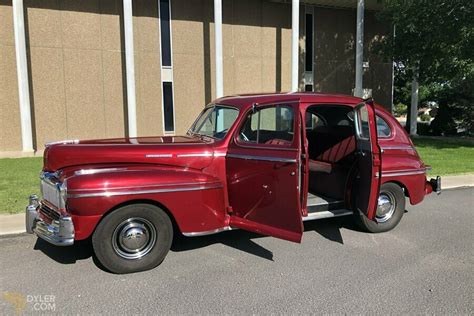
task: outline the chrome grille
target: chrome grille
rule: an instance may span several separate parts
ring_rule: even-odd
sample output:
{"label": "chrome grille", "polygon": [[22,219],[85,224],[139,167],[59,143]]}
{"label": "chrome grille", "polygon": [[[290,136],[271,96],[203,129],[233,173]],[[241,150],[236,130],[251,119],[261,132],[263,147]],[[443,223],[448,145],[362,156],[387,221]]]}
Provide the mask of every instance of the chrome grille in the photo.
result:
{"label": "chrome grille", "polygon": [[58,181],[54,178],[50,178],[46,179],[42,179],[41,182],[41,190],[43,197],[44,200],[46,200],[56,207],[61,207],[60,192],[58,188],[56,183],[52,183],[52,181]]}
{"label": "chrome grille", "polygon": [[60,216],[60,213],[51,207],[44,203],[41,203],[40,210],[40,212],[49,218],[53,220],[59,220]]}

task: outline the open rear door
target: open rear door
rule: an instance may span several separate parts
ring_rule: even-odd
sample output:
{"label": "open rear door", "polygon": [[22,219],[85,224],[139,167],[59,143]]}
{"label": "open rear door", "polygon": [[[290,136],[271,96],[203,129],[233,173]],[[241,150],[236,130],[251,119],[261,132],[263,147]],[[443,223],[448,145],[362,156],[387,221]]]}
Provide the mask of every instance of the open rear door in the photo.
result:
{"label": "open rear door", "polygon": [[226,161],[229,203],[232,208],[230,226],[295,242],[301,242],[303,229],[299,195],[300,188],[298,172],[300,163],[299,140],[299,114],[296,102],[287,102],[283,104],[260,105],[253,108],[243,120],[229,146]]}
{"label": "open rear door", "polygon": [[373,221],[375,215],[380,187],[381,165],[381,152],[378,143],[376,125],[376,118],[373,100],[370,100],[358,105],[355,109],[355,120],[359,176],[354,187],[356,196],[355,201],[355,207]]}

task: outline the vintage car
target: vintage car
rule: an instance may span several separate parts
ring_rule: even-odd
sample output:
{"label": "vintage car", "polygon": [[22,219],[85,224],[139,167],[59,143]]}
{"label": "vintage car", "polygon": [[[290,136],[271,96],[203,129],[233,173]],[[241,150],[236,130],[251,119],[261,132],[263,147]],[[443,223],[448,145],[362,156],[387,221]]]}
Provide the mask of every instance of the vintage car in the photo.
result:
{"label": "vintage car", "polygon": [[154,268],[162,262],[169,250],[176,233],[186,236],[200,236],[236,229],[241,229],[296,242],[301,242],[304,221],[347,215],[352,215],[361,228],[373,233],[389,231],[396,226],[404,214],[406,197],[413,204],[419,204],[431,191],[440,192],[440,178],[426,180],[426,171],[430,168],[422,162],[406,132],[392,115],[372,101],[348,96],[307,93],[239,95],[221,98],[205,107],[185,136],[146,137],[60,142],[48,144],[44,153],[44,164],[41,176],[42,200],[33,194],[26,210],[26,230],[55,245],[65,246],[90,238],[96,257],[105,268],[114,273],[128,273]]}

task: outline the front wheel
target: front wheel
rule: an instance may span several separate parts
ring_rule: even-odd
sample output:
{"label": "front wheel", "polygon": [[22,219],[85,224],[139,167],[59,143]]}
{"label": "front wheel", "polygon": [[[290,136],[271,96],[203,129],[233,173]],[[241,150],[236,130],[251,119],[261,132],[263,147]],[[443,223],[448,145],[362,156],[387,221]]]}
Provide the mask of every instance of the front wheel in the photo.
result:
{"label": "front wheel", "polygon": [[93,249],[96,256],[100,263],[109,271],[120,274],[142,271],[151,269],[159,265],[164,259],[170,249],[173,237],[173,227],[170,219],[166,213],[161,209],[153,205],[145,204],[134,204],[119,208],[108,215],[100,222],[95,231],[92,238]]}
{"label": "front wheel", "polygon": [[355,215],[356,223],[363,229],[372,233],[377,233],[389,231],[396,227],[400,221],[405,211],[405,196],[402,188],[398,185],[394,183],[384,183],[381,187],[379,195],[377,208],[374,220],[369,220],[365,215],[358,211]]}

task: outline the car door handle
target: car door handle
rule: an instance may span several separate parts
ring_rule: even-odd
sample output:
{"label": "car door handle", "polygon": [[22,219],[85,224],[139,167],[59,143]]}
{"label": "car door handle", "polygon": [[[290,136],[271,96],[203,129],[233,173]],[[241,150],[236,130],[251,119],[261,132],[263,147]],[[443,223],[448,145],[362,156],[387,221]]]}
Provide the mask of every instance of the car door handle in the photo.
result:
{"label": "car door handle", "polygon": [[363,151],[356,151],[355,155],[356,154],[358,156],[365,157],[366,155],[367,154]]}

